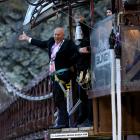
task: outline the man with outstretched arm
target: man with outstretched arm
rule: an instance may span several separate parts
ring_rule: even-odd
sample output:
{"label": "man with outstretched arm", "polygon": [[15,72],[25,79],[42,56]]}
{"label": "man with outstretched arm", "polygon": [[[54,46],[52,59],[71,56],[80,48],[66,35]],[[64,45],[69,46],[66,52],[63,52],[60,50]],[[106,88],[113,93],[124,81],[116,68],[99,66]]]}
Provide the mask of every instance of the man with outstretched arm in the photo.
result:
{"label": "man with outstretched arm", "polygon": [[[88,53],[88,49],[84,48],[77,49],[77,47],[72,40],[65,39],[64,36],[64,29],[61,27],[57,27],[54,31],[54,36],[45,41],[41,41],[30,37],[24,33],[19,36],[19,40],[22,41],[26,41],[33,45],[37,46],[43,49],[44,48],[48,48],[48,52],[50,60],[50,64],[49,68],[50,74],[55,74],[59,80],[59,81],[63,81],[62,82],[61,84],[65,84],[69,82],[72,77],[73,73],[73,72],[71,69],[71,68],[75,63],[78,57],[79,57],[79,53]],[[63,91],[58,81],[58,80],[54,80],[53,89],[53,91],[54,103],[57,108],[58,112],[58,118],[55,125],[54,124],[53,128],[60,128],[69,127],[69,119],[67,110],[66,99]]]}

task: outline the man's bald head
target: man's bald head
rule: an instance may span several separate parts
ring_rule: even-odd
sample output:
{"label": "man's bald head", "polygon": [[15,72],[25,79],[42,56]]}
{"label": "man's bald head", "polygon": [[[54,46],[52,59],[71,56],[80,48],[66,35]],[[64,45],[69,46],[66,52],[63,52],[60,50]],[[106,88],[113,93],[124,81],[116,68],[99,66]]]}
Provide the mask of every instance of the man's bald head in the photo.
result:
{"label": "man's bald head", "polygon": [[56,44],[57,42],[57,44],[61,42],[62,40],[63,42],[64,36],[64,28],[60,27],[57,27],[54,31],[54,39]]}

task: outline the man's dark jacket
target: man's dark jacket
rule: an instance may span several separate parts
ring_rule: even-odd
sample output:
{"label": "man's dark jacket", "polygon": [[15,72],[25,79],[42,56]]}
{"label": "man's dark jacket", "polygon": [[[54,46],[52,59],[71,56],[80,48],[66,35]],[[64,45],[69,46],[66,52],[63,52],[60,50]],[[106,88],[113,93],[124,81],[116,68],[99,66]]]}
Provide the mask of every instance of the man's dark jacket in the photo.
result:
{"label": "man's dark jacket", "polygon": [[[64,68],[69,68],[74,64],[76,64],[77,59],[79,56],[78,48],[77,47],[72,40],[70,40],[64,39],[64,41],[57,54],[56,53],[55,64],[56,71]],[[54,44],[55,43],[54,38],[50,38],[50,39],[46,41],[42,41],[34,39],[31,40],[31,44],[39,47],[43,49],[44,47],[44,49],[46,48],[48,49],[49,59],[51,56],[51,49]]]}

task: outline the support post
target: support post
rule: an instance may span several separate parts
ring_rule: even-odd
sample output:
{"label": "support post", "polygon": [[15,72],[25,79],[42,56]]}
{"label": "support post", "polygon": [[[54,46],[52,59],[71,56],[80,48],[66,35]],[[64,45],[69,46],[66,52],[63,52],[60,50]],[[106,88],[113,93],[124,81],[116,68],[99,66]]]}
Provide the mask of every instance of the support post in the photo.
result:
{"label": "support post", "polygon": [[117,58],[116,61],[116,87],[117,101],[117,128],[118,136],[118,140],[121,140],[121,136],[122,126],[122,117],[121,113],[122,115],[121,110],[121,81],[120,66],[120,59]]}
{"label": "support post", "polygon": [[111,55],[111,61],[112,59],[111,66],[111,102],[112,116],[112,134],[113,140],[117,140],[116,124],[116,107],[115,92],[115,60],[114,49],[110,49]]}

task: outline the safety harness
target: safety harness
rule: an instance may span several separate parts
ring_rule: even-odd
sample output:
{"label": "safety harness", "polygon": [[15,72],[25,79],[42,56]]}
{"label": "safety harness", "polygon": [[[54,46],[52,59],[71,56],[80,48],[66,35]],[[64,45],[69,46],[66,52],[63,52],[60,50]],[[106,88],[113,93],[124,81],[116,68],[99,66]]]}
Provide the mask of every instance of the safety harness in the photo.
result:
{"label": "safety harness", "polygon": [[[58,82],[59,85],[64,93],[65,97],[66,97],[68,92],[67,92],[70,88],[70,83],[71,82],[67,83],[64,81],[60,79],[59,79],[57,75],[61,75],[66,71],[71,70],[68,68],[64,68],[59,70],[58,70],[52,73],[51,76],[54,77],[54,81]],[[64,87],[65,84],[66,90]]]}

